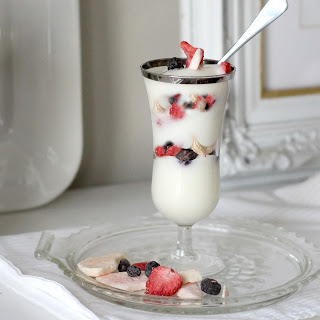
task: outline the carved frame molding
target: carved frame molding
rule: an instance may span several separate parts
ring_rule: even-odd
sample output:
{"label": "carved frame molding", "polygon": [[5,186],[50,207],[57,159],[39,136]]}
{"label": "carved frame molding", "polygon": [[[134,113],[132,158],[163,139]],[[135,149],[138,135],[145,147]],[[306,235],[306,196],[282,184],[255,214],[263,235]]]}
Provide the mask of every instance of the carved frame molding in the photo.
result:
{"label": "carved frame molding", "polygon": [[[262,48],[261,37],[257,36],[236,54],[230,61],[237,67],[237,73],[232,85],[225,121],[223,142],[221,148],[221,174],[225,181],[234,181],[242,177],[242,184],[262,184],[265,180],[274,181],[283,181],[308,176],[320,168],[320,94],[290,97],[283,97],[267,99],[261,97],[261,84],[260,69]],[[244,2],[243,0],[214,0],[201,2],[202,6],[195,0],[180,0],[181,39],[187,40],[199,46],[205,44],[208,58],[218,59],[241,35],[259,12],[261,4],[257,1]],[[215,39],[209,41],[210,37]]]}

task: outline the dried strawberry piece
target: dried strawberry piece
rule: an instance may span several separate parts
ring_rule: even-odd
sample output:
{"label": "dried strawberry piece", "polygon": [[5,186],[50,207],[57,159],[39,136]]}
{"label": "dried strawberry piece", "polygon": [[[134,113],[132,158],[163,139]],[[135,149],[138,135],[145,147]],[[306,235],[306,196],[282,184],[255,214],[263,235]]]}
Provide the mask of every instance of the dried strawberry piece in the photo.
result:
{"label": "dried strawberry piece", "polygon": [[[186,41],[182,41],[180,44],[180,46],[183,50],[185,53],[187,57],[186,67],[188,68],[195,53],[198,48],[196,48],[191,45],[187,42]],[[202,52],[202,58],[200,64],[201,65],[203,63],[204,51],[202,48],[200,48]]]}
{"label": "dried strawberry piece", "polygon": [[175,156],[180,152],[182,148],[181,148],[177,146],[173,145],[174,146],[171,146],[168,148],[166,153],[165,156]]}
{"label": "dried strawberry piece", "polygon": [[175,102],[173,102],[172,106],[169,111],[170,115],[173,119],[182,119],[185,113],[184,109],[179,105]]}
{"label": "dried strawberry piece", "polygon": [[221,65],[226,74],[232,71],[231,66],[232,65],[228,62],[222,62]]}
{"label": "dried strawberry piece", "polygon": [[161,146],[157,146],[154,151],[154,153],[157,157],[161,157],[165,156],[165,151],[163,147]]}
{"label": "dried strawberry piece", "polygon": [[181,275],[173,270],[173,269],[162,266],[157,266],[159,267],[154,268],[148,279],[146,283],[146,294],[152,295],[167,296],[172,296],[181,288],[183,283],[183,279]]}
{"label": "dried strawberry piece", "polygon": [[134,266],[138,266],[136,267],[140,268],[141,271],[145,271],[145,268],[148,262],[138,262],[140,263],[135,263],[131,265]]}
{"label": "dried strawberry piece", "polygon": [[207,101],[207,105],[205,109],[208,110],[210,109],[215,102],[216,101],[212,95],[207,95],[205,98],[206,103]]}
{"label": "dried strawberry piece", "polygon": [[193,105],[192,109],[196,109],[199,105],[199,102],[205,103],[205,108],[204,106],[200,107],[201,112],[202,111],[205,110],[209,110],[215,102],[215,100],[213,96],[211,95],[207,95],[201,96],[203,95],[199,95],[198,94],[197,99]]}

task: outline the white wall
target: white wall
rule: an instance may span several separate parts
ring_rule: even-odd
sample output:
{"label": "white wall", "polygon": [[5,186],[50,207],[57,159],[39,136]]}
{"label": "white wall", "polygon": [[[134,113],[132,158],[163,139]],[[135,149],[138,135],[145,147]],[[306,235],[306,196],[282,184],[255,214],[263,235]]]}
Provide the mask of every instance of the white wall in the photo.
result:
{"label": "white wall", "polygon": [[140,73],[139,65],[149,59],[179,55],[179,35],[178,0],[95,0],[93,1],[80,1],[81,8],[83,86],[84,138],[84,152],[82,164],[73,186],[80,187],[84,186],[151,179],[152,157],[153,157],[151,124],[143,78]]}

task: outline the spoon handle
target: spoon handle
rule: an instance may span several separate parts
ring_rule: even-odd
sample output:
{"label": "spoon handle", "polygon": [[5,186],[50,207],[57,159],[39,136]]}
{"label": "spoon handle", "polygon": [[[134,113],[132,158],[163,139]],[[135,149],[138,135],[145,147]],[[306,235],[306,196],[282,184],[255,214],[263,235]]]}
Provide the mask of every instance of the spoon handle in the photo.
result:
{"label": "spoon handle", "polygon": [[257,34],[269,25],[283,14],[287,10],[288,6],[287,0],[269,0],[267,4],[263,8],[255,19],[245,32],[229,51],[219,60],[218,64],[219,64],[227,60],[234,54],[244,45],[250,40]]}

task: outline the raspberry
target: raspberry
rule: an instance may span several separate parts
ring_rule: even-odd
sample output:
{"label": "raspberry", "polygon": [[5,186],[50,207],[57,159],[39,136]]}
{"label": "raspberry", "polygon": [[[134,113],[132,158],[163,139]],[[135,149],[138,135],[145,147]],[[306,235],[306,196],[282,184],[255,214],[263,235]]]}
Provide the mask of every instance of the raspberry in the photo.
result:
{"label": "raspberry", "polygon": [[140,263],[135,263],[131,265],[134,266],[138,266],[136,267],[140,268],[141,271],[145,271],[145,268],[147,264],[147,262],[138,262]]}
{"label": "raspberry", "polygon": [[[180,44],[181,49],[182,48],[185,53],[187,57],[186,67],[189,67],[191,61],[193,57],[193,56],[198,48],[196,48],[192,46],[187,42],[186,41],[182,41]],[[203,62],[204,50],[200,48],[202,52],[202,59],[200,63],[200,66]]]}
{"label": "raspberry", "polygon": [[201,290],[206,293],[212,295],[217,295],[219,294],[221,290],[221,286],[216,280],[208,278],[207,278],[201,281]]}
{"label": "raspberry", "polygon": [[182,149],[178,147],[173,145],[174,146],[171,146],[168,148],[166,153],[165,156],[176,156],[181,150]]}
{"label": "raspberry", "polygon": [[173,270],[173,269],[162,266],[158,266],[160,267],[155,268],[149,277],[146,283],[146,294],[152,295],[167,296],[171,296],[175,294],[181,287],[183,283],[183,280],[181,275]]}
{"label": "raspberry", "polygon": [[221,65],[226,74],[230,72],[231,72],[232,68],[231,70],[231,66],[229,62],[222,62]]}
{"label": "raspberry", "polygon": [[171,117],[174,119],[182,119],[185,113],[185,112],[182,107],[175,102],[173,102],[172,107],[171,107],[169,112]]}
{"label": "raspberry", "polygon": [[161,157],[165,156],[165,151],[162,146],[159,146],[155,148],[154,152],[157,157]]}

